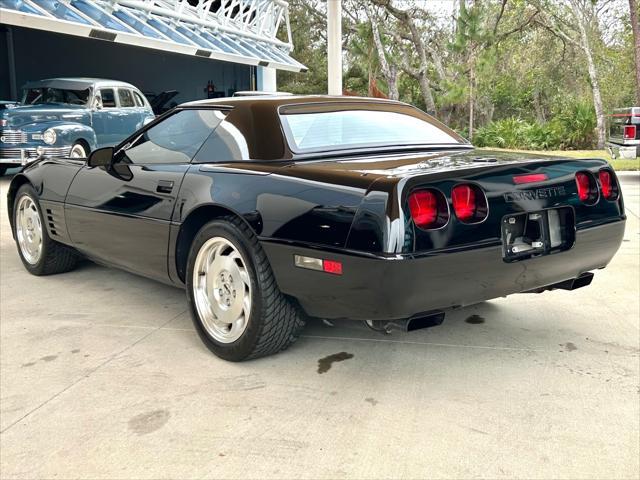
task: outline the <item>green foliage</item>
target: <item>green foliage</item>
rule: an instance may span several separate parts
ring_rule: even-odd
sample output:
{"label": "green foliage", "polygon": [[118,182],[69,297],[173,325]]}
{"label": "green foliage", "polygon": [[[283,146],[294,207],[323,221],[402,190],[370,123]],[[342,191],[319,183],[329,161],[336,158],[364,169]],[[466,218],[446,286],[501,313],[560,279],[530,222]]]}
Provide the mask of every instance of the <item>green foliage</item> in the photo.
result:
{"label": "green foliage", "polygon": [[572,149],[586,149],[593,148],[595,141],[596,118],[592,104],[587,102],[572,102],[565,105],[563,109],[557,114],[551,122],[562,136],[561,147]]}
{"label": "green foliage", "polygon": [[584,102],[568,102],[550,122],[539,122],[512,117],[496,121],[478,129],[474,136],[474,144],[481,147],[492,147],[535,150],[574,149],[589,149],[594,147],[596,121],[592,105]]}
{"label": "green foliage", "polygon": [[509,118],[496,121],[478,129],[473,138],[475,145],[482,147],[517,148],[526,148],[525,143],[526,131],[530,128],[530,124],[524,120],[517,118]]}
{"label": "green foliage", "polygon": [[291,55],[307,67],[308,71],[304,73],[295,73],[278,70],[277,75],[278,90],[299,94],[316,94],[327,93],[327,65],[326,42],[323,36],[326,26],[317,21],[325,13],[319,12],[311,16],[309,12],[315,12],[315,5],[309,0],[292,0],[289,4],[291,19],[291,30],[294,49]]}
{"label": "green foliage", "polygon": [[548,150],[558,148],[562,143],[562,133],[554,122],[543,123],[531,122],[523,133],[526,148],[536,150]]}

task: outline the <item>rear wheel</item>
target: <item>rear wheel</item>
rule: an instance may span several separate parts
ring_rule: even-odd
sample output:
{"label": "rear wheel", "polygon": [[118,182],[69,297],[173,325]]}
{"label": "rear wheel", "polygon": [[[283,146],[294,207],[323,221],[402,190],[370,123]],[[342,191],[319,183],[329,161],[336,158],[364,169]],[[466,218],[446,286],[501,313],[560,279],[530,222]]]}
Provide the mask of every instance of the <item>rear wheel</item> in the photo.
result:
{"label": "rear wheel", "polygon": [[304,324],[298,309],[282,295],[277,286],[268,261],[254,234],[245,223],[235,217],[225,217],[207,224],[197,233],[190,250],[187,272],[187,294],[196,330],[207,347],[216,355],[226,360],[237,361],[269,355],[285,349],[296,340]]}
{"label": "rear wheel", "polygon": [[36,193],[31,184],[25,184],[19,188],[14,201],[13,214],[16,241],[20,257],[26,269],[34,275],[46,275],[65,272],[74,268],[77,262],[77,255],[72,249],[51,239],[44,225],[43,217]]}

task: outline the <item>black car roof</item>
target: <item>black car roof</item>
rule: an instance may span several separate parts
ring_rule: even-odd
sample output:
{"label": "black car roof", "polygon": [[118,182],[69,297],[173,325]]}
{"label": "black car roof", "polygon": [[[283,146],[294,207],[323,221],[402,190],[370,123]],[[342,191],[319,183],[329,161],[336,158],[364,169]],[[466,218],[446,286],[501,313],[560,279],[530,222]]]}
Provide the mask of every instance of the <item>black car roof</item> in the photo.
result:
{"label": "black car roof", "polygon": [[206,106],[241,106],[249,107],[256,105],[278,107],[284,105],[310,103],[329,103],[331,102],[354,103],[388,104],[407,105],[402,102],[392,100],[376,98],[349,96],[309,95],[275,95],[271,96],[257,96],[233,97],[201,100],[184,103],[179,106],[183,107]]}

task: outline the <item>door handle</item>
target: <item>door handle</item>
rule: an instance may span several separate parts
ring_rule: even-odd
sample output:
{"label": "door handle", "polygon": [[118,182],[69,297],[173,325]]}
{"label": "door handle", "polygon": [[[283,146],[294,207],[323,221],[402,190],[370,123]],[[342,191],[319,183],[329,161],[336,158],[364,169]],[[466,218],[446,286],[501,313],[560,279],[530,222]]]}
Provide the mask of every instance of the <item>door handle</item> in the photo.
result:
{"label": "door handle", "polygon": [[174,183],[173,181],[163,180],[159,180],[158,183],[156,190],[159,193],[171,193],[172,189],[173,189]]}

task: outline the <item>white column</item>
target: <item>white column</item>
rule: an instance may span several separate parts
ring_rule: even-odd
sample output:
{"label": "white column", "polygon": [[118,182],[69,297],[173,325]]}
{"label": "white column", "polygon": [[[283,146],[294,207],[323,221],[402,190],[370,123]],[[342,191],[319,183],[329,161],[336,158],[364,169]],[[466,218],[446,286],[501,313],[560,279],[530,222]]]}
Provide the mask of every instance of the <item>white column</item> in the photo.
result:
{"label": "white column", "polygon": [[342,0],[327,0],[327,31],[328,53],[328,95],[342,95],[342,41],[341,12]]}
{"label": "white column", "polygon": [[257,91],[276,92],[277,90],[277,83],[276,70],[275,68],[258,66],[256,74],[257,80]]}

